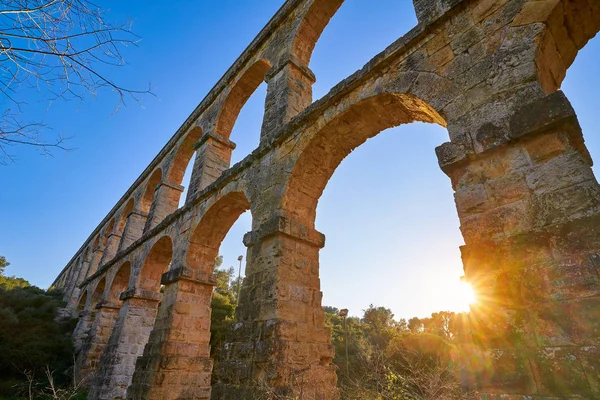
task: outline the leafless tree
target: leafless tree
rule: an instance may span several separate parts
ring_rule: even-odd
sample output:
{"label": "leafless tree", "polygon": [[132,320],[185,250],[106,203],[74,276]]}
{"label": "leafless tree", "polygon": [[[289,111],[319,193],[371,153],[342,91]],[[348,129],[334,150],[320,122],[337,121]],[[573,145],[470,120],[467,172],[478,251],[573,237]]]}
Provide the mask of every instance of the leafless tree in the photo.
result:
{"label": "leafless tree", "polygon": [[0,117],[0,164],[13,161],[8,148],[19,145],[33,146],[48,154],[54,147],[64,149],[64,137],[59,134],[53,141],[43,138],[49,128],[40,122],[26,122],[22,120],[23,109],[26,105],[25,96],[35,90],[50,103],[56,100],[82,100],[89,96],[94,96],[102,89],[109,89],[118,95],[117,109],[128,98],[138,101],[138,96],[151,90],[134,90],[119,85],[106,75],[111,68],[123,66],[125,62],[121,52],[124,46],[135,45],[139,39],[130,31],[130,22],[118,25],[108,22],[99,6],[87,0],[0,0],[0,92],[2,107]]}

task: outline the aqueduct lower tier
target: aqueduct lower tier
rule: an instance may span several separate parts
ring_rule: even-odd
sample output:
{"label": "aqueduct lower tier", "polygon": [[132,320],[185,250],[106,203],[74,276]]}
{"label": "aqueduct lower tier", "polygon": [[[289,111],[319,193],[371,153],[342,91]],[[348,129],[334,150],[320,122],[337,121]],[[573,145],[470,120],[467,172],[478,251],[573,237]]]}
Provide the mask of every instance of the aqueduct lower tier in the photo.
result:
{"label": "aqueduct lower tier", "polygon": [[[324,324],[319,278],[319,252],[325,237],[314,228],[316,204],[327,182],[341,160],[364,141],[387,128],[418,120],[448,127],[449,141],[436,149],[440,166],[451,180],[465,244],[462,250],[465,275],[480,294],[480,304],[471,310],[475,328],[457,353],[465,383],[478,389],[484,399],[600,398],[600,191],[574,110],[559,88],[577,53],[600,30],[600,1],[594,0],[414,0],[419,24],[320,100],[312,102],[311,86],[316,79],[309,68],[310,57],[318,37],[344,0],[288,0],[219,82],[96,229],[54,282],[63,290],[70,310],[81,315],[74,337],[78,352],[77,370],[91,382],[90,399],[173,399],[178,398],[253,399],[261,389],[274,396],[303,393],[304,398],[338,399],[330,335]],[[247,249],[247,274],[233,328],[222,354],[217,383],[211,388],[212,361],[209,356],[210,297],[215,283],[212,271],[221,241],[238,216],[249,209],[253,215],[252,230],[243,238]],[[260,145],[240,163],[229,167],[233,144],[228,138],[241,107],[262,81],[268,84]],[[184,208],[177,209],[186,164],[194,156],[193,172]]]}

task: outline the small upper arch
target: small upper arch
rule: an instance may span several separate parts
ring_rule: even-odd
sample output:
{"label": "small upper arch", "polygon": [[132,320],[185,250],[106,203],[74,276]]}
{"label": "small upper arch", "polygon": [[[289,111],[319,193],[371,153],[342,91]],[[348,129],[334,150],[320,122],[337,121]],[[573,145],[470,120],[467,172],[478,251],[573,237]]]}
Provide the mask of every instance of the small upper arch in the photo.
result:
{"label": "small upper arch", "polygon": [[123,232],[124,231],[128,216],[133,211],[135,204],[134,198],[130,198],[126,204],[122,211],[119,219],[119,223],[117,228],[119,232]]}
{"label": "small upper arch", "polygon": [[108,241],[108,237],[110,236],[113,231],[115,224],[115,220],[113,217],[105,229],[103,235],[102,246],[105,247],[106,247]]}
{"label": "small upper arch", "polygon": [[217,133],[225,138],[229,138],[241,109],[260,84],[265,81],[265,76],[271,67],[271,65],[266,59],[260,59],[246,69],[238,80],[233,85],[231,89],[227,95],[218,115],[215,129]]}
{"label": "small upper arch", "polygon": [[167,176],[170,182],[178,184],[182,184],[186,168],[193,156],[195,152],[194,146],[200,139],[202,135],[202,128],[196,126],[188,132],[177,150],[169,168]]}
{"label": "small upper arch", "polygon": [[162,180],[162,168],[157,168],[152,174],[148,180],[145,189],[144,194],[141,200],[141,211],[145,212],[149,212],[153,201],[155,192],[157,187]]}
{"label": "small upper arch", "polygon": [[298,26],[293,40],[291,52],[304,66],[308,66],[314,49],[317,42],[323,31],[345,0],[314,0]]}

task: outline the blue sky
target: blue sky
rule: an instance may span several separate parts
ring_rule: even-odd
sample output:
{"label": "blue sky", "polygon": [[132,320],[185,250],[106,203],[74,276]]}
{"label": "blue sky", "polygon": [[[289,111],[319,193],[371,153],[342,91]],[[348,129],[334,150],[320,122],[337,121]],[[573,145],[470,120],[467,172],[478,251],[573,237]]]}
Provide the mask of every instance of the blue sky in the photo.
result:
{"label": "blue sky", "polygon": [[[31,92],[26,117],[42,121],[70,137],[70,152],[56,152],[51,159],[28,149],[14,149],[18,162],[0,169],[4,191],[0,205],[0,251],[12,264],[7,273],[24,277],[40,287],[47,287],[101,220],[281,5],[284,0],[184,0],[167,2],[127,1],[100,1],[109,11],[109,18],[120,21],[133,17],[133,30],[143,38],[138,47],[125,50],[129,66],[110,72],[115,79],[137,89],[151,84],[157,97],[145,97],[141,108],[132,101],[113,115],[118,98],[108,91],[81,103],[73,102],[48,104],[38,101],[39,95]],[[352,153],[340,166],[329,183],[318,206],[317,228],[327,236],[327,245],[321,252],[321,281],[325,304],[349,309],[356,316],[371,303],[391,308],[398,317],[425,316],[434,311],[456,308],[452,292],[463,272],[458,247],[462,243],[449,180],[438,168],[434,148],[448,139],[445,129],[433,125],[413,124],[385,131]],[[315,100],[417,24],[410,0],[347,0],[332,20],[317,45],[310,66],[317,77],[314,92]],[[594,159],[600,158],[600,140],[596,120],[599,105],[594,96],[600,89],[600,39],[590,42],[570,69],[563,88],[579,115],[588,147]],[[243,158],[258,144],[266,86],[262,84],[243,109],[230,138],[237,143],[233,163]],[[240,239],[251,228],[248,212],[234,225],[221,247],[225,266],[237,265],[237,256],[246,253]]]}

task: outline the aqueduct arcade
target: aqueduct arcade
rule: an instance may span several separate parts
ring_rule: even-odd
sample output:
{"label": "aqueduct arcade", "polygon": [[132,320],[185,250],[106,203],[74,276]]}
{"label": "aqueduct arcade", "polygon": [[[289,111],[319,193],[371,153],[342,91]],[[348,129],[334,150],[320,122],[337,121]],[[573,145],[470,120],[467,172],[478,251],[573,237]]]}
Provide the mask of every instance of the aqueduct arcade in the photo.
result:
{"label": "aqueduct arcade", "polygon": [[[69,310],[81,316],[73,337],[78,351],[77,373],[89,379],[90,399],[256,398],[259,390],[274,398],[302,393],[305,398],[338,399],[330,334],[324,324],[319,277],[319,252],[326,239],[315,228],[315,210],[322,191],[338,165],[351,151],[386,128],[418,121],[442,125],[448,129],[449,141],[435,149],[441,169],[450,177],[465,244],[461,249],[465,275],[480,294],[480,304],[470,312],[477,326],[458,354],[465,384],[478,389],[484,399],[600,398],[600,191],[574,110],[559,88],[578,51],[600,30],[600,3],[596,0],[413,0],[420,24],[314,103],[311,88],[316,78],[309,68],[312,51],[324,28],[344,0],[287,0],[80,248],[54,282],[64,291]],[[210,300],[215,281],[212,271],[221,241],[237,218],[248,209],[252,215],[252,230],[243,238],[247,249],[247,276],[219,370],[214,372],[210,354]],[[228,138],[241,108],[262,81],[268,85],[259,146],[241,162],[229,166],[234,143]],[[193,171],[184,206],[178,209],[185,167],[193,158]],[[213,372],[218,382],[210,387]]]}

